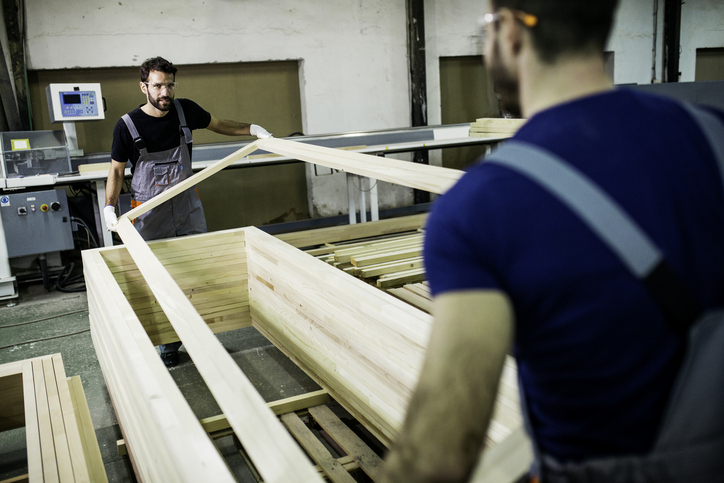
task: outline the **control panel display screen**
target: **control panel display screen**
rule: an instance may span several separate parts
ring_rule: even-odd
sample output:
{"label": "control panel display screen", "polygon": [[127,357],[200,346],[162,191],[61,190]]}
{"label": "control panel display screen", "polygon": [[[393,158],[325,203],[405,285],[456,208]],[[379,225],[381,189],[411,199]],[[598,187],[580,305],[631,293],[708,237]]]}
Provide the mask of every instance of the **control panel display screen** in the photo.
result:
{"label": "control panel display screen", "polygon": [[98,116],[98,105],[96,97],[96,92],[92,91],[73,91],[69,92],[60,92],[61,108],[63,117],[75,117]]}

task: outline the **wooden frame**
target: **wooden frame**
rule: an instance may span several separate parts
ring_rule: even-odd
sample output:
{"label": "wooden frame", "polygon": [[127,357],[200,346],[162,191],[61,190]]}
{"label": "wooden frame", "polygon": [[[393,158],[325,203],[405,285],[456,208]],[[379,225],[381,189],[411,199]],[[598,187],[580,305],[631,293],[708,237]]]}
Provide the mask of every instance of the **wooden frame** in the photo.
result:
{"label": "wooden frame", "polygon": [[28,469],[28,475],[12,481],[49,482],[103,482],[107,480],[86,400],[79,377],[67,378],[60,353],[46,356],[0,365],[0,432],[25,426]]}
{"label": "wooden frame", "polygon": [[[321,385],[325,390],[387,446],[393,441],[402,424],[407,402],[417,381],[431,327],[431,316],[253,227],[145,243],[129,221],[259,148],[346,171],[442,194],[459,178],[462,172],[274,139],[257,141],[120,217],[117,229],[126,246],[83,251],[93,341],[138,479],[146,481],[229,481],[233,479],[157,355],[153,345],[181,340],[261,476],[268,482],[321,481],[309,461],[212,333],[253,325]],[[309,241],[306,237],[290,235],[298,247]],[[389,221],[379,223],[389,230]]]}

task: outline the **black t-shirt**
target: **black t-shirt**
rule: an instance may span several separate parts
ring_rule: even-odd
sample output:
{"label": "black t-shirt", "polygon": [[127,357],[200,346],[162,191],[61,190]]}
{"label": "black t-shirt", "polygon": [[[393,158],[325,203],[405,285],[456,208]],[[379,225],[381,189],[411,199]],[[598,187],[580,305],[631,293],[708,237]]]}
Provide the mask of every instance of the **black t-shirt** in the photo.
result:
{"label": "black t-shirt", "polygon": [[[159,152],[178,147],[180,143],[181,133],[179,120],[176,107],[173,103],[170,109],[166,115],[160,118],[154,117],[147,114],[139,107],[128,114],[135,125],[149,152]],[[131,161],[134,170],[140,154],[134,145],[132,137],[123,119],[119,119],[114,129],[111,156],[113,160],[121,162]],[[189,99],[178,99],[182,106],[188,127],[192,130],[207,128],[212,116],[197,104]],[[189,151],[191,151],[191,144],[189,144]]]}

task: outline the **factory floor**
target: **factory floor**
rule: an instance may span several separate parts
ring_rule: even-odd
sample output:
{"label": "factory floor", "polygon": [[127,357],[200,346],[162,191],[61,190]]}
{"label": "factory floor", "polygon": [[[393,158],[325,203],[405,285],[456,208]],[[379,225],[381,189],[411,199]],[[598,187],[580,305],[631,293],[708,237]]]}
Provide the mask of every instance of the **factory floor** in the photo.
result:
{"label": "factory floor", "polygon": [[[127,456],[119,456],[116,443],[122,437],[90,336],[86,292],[66,293],[45,290],[41,284],[20,285],[19,296],[14,306],[9,306],[7,301],[0,301],[0,364],[56,353],[61,353],[67,377],[79,375],[83,385],[109,482],[136,481]],[[319,389],[318,385],[287,358],[255,329],[245,328],[217,335],[221,342],[264,398],[269,401],[295,396]],[[199,420],[222,413],[183,347],[180,352],[180,364],[169,370]],[[27,473],[27,468],[24,428],[0,433],[0,481]],[[216,441],[220,451],[224,454],[238,481],[256,481],[234,448],[233,442],[229,436]]]}

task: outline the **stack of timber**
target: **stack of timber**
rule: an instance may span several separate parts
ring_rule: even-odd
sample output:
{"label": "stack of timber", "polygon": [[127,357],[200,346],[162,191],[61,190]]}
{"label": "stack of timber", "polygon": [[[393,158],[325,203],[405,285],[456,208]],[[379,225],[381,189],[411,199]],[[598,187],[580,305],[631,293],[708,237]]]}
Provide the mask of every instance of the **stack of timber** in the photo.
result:
{"label": "stack of timber", "polygon": [[[265,482],[322,481],[314,467],[212,333],[244,326],[250,322],[314,380],[383,444],[389,446],[399,433],[410,396],[418,380],[431,329],[430,315],[255,228],[242,228],[225,232],[185,237],[171,241],[145,244],[129,221],[258,148],[332,168],[441,194],[461,176],[460,172],[318,147],[276,139],[258,140],[122,216],[116,228],[126,246],[83,251],[93,340],[134,468],[141,481],[230,481],[234,479],[153,348],[154,343],[181,340],[253,464]],[[519,458],[501,481],[514,481],[526,470],[531,459]],[[214,308],[235,306],[242,314],[238,317],[214,312]],[[205,279],[207,261],[228,257]],[[490,460],[490,469],[483,471],[483,479],[499,473],[496,461]],[[184,252],[175,268],[175,252]],[[526,445],[525,440],[515,442],[515,449]],[[169,248],[168,254],[159,249],[164,242]],[[204,261],[192,258],[203,253]],[[225,235],[230,239],[216,244]]]}
{"label": "stack of timber", "polygon": [[469,136],[473,137],[494,138],[508,138],[513,136],[517,131],[526,121],[526,119],[485,118],[480,118],[473,122],[470,126]]}
{"label": "stack of timber", "polygon": [[0,365],[0,433],[25,426],[28,470],[28,474],[12,480],[17,481],[106,482],[107,479],[94,429],[80,379],[77,375],[67,379],[60,353],[46,356]]}
{"label": "stack of timber", "polygon": [[398,287],[409,283],[421,282],[425,280],[425,273],[422,262],[423,233],[418,232],[398,234],[392,237],[381,237],[331,245],[306,251],[311,255],[316,256],[322,260],[346,272],[370,282],[383,289]]}

